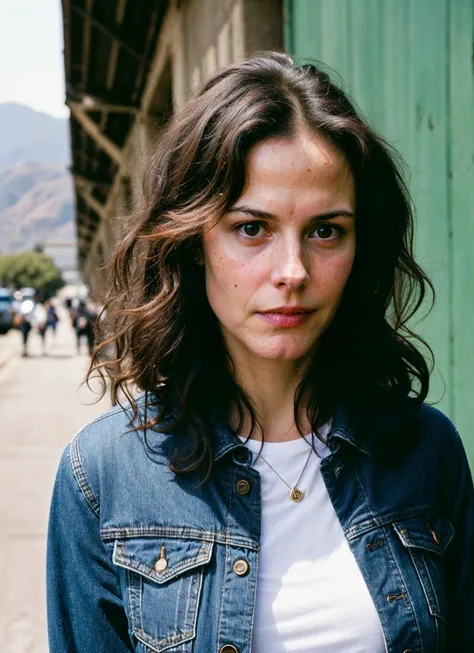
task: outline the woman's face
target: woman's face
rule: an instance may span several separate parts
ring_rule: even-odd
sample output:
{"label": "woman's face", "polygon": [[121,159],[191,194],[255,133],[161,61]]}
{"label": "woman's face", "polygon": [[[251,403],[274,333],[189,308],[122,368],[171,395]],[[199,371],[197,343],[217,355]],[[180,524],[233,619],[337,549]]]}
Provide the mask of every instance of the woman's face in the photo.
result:
{"label": "woman's face", "polygon": [[204,234],[203,242],[206,288],[209,303],[219,322],[226,345],[233,357],[240,354],[265,359],[298,361],[312,351],[321,335],[331,323],[339,305],[353,264],[355,252],[355,191],[352,173],[343,155],[324,136],[311,132],[301,132],[290,138],[271,138],[255,146],[249,153],[247,165],[247,183],[242,194],[220,222]]}

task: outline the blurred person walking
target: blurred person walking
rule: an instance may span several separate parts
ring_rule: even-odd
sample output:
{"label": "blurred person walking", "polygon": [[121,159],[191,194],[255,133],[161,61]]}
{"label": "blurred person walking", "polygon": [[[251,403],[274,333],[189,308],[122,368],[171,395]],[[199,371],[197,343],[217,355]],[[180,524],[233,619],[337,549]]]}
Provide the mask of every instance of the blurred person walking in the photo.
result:
{"label": "blurred person walking", "polygon": [[34,309],[32,313],[32,324],[37,330],[41,338],[42,344],[42,351],[43,355],[46,355],[46,335],[48,316],[46,307],[42,301],[38,301],[35,305]]}
{"label": "blurred person walking", "polygon": [[92,304],[81,300],[77,309],[74,319],[76,335],[77,350],[77,354],[80,354],[81,348],[81,339],[85,338],[87,343],[88,353],[92,355],[94,344],[94,328],[97,315]]}
{"label": "blurred person walking", "polygon": [[14,318],[14,326],[18,328],[22,336],[23,349],[22,356],[25,357],[29,356],[28,349],[28,341],[30,333],[33,327],[33,314],[35,307],[35,302],[31,299],[26,299],[20,303],[20,304]]}
{"label": "blurred person walking", "polygon": [[51,329],[55,337],[56,331],[57,323],[59,322],[59,318],[56,311],[55,307],[52,302],[49,298],[44,301],[44,305],[46,309],[47,313],[46,330]]}

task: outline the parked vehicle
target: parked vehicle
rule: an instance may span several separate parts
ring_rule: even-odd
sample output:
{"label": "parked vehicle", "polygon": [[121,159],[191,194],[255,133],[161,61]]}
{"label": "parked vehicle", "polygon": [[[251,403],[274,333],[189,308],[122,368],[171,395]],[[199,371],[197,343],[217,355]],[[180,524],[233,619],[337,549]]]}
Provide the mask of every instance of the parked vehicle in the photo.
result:
{"label": "parked vehicle", "polygon": [[6,288],[0,288],[0,333],[6,333],[13,325],[13,296],[10,290]]}

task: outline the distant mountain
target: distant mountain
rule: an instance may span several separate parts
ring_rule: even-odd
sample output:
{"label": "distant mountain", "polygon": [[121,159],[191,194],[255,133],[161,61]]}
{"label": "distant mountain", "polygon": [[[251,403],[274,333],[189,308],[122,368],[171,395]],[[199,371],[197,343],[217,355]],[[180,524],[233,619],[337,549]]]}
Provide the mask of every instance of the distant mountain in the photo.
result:
{"label": "distant mountain", "polygon": [[68,120],[52,117],[17,104],[0,104],[0,253],[31,249],[35,244],[48,240],[72,240],[75,235],[72,179],[67,168],[69,157]]}
{"label": "distant mountain", "polygon": [[0,169],[27,161],[32,161],[39,163],[68,165],[70,160],[68,123],[67,119],[59,119],[15,103],[0,104]]}
{"label": "distant mountain", "polygon": [[73,193],[71,176],[64,166],[40,164],[30,162],[13,166],[0,172],[0,252],[29,249],[39,242],[50,240],[74,239],[73,206]]}

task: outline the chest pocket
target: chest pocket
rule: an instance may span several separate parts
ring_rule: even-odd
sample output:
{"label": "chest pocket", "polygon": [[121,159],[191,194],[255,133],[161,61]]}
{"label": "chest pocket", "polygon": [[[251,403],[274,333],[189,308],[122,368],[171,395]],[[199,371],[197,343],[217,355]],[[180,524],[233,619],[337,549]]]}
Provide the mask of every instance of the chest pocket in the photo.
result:
{"label": "chest pocket", "polygon": [[203,569],[210,561],[214,542],[152,537],[154,538],[134,538],[116,541],[113,554],[113,563],[125,570],[131,626],[135,637],[153,651],[160,653],[172,647],[183,645],[180,651],[191,651],[192,643],[187,648],[184,642],[190,642],[196,637],[196,624],[203,579]]}
{"label": "chest pocket", "polygon": [[407,519],[393,524],[395,530],[402,543],[408,550],[424,593],[431,615],[445,622],[447,618],[447,606],[445,588],[443,556],[454,535],[454,528],[448,519],[443,517],[427,518],[416,517]]}

